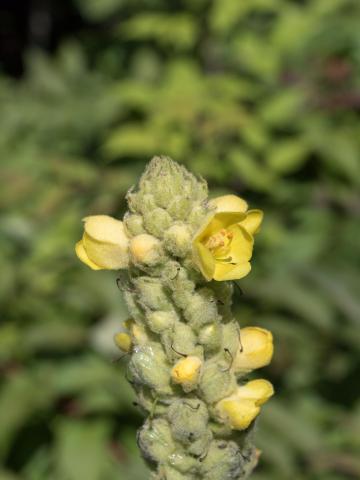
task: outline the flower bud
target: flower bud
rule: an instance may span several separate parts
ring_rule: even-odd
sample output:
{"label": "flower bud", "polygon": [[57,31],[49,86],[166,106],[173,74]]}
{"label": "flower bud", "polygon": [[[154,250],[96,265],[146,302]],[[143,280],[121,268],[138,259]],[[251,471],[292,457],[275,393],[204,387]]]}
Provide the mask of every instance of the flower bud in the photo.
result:
{"label": "flower bud", "polygon": [[151,462],[166,462],[167,458],[175,451],[176,447],[173,440],[169,423],[165,419],[159,418],[155,418],[150,422],[146,422],[144,426],[140,430],[138,434],[138,443],[144,457]]}
{"label": "flower bud", "polygon": [[124,224],[127,231],[132,235],[137,235],[145,233],[145,231],[143,225],[143,218],[141,215],[135,214],[131,214],[127,213],[124,217]]}
{"label": "flower bud", "polygon": [[161,257],[161,242],[155,237],[151,235],[147,234],[141,234],[132,238],[130,242],[130,251],[132,259],[135,264],[142,264],[150,266],[156,265]]}
{"label": "flower bud", "polygon": [[121,332],[114,335],[114,341],[117,347],[121,349],[122,351],[127,353],[131,350],[132,344],[131,338],[128,334],[124,332]]}
{"label": "flower bud", "polygon": [[265,329],[258,327],[247,327],[240,330],[241,345],[236,354],[233,365],[233,368],[236,373],[245,373],[254,369],[260,368],[269,364],[273,354],[273,338],[271,332]]}
{"label": "flower bud", "polygon": [[208,480],[243,479],[245,478],[243,469],[244,465],[244,457],[237,444],[233,441],[225,441],[221,439],[214,439],[211,443],[206,456],[201,464],[200,470],[201,478]]}
{"label": "flower bud", "polygon": [[194,356],[189,356],[178,361],[172,369],[171,374],[172,379],[174,383],[181,384],[185,392],[190,392],[197,384],[202,364],[201,358]]}
{"label": "flower bud", "polygon": [[167,395],[171,393],[170,383],[169,366],[161,345],[153,342],[147,342],[145,345],[135,346],[129,364],[129,371],[133,378],[134,382],[141,385],[145,385],[157,391],[160,396],[162,394]]}
{"label": "flower bud", "polygon": [[205,325],[214,321],[219,318],[216,302],[215,298],[211,289],[203,288],[198,290],[190,297],[188,302],[184,309],[184,315],[189,324],[196,330],[198,330]]}
{"label": "flower bud", "polygon": [[138,295],[141,300],[142,305],[152,310],[161,310],[165,311],[172,310],[173,306],[172,305],[171,300],[164,286],[158,278],[154,278],[145,276],[143,277],[138,277],[134,282]]}
{"label": "flower bud", "polygon": [[228,195],[220,196],[210,200],[209,205],[217,208],[217,212],[246,212],[248,208],[247,202],[240,197],[230,194]]}
{"label": "flower bud", "polygon": [[229,424],[231,428],[238,430],[243,430],[247,428],[260,412],[260,406],[266,402],[274,393],[273,387],[271,383],[262,379],[257,380],[253,380],[242,386],[239,386],[234,394],[221,400],[216,406],[216,411],[221,421]]}
{"label": "flower bud", "polygon": [[199,344],[201,344],[206,352],[213,352],[219,349],[221,345],[222,333],[221,327],[219,323],[215,322],[205,326],[199,331],[198,340]]}
{"label": "flower bud", "polygon": [[146,230],[150,232],[151,234],[156,236],[160,238],[162,237],[164,232],[169,228],[173,221],[170,215],[165,209],[161,208],[156,208],[153,210],[144,212],[144,223]]}
{"label": "flower bud", "polygon": [[184,224],[175,224],[168,229],[165,233],[164,238],[164,243],[166,248],[173,256],[178,257],[184,257],[188,252],[191,247],[191,234],[190,230],[188,226]]}
{"label": "flower bud", "polygon": [[149,339],[147,334],[146,333],[144,328],[136,323],[133,319],[130,318],[124,322],[125,327],[130,331],[132,339],[136,345],[143,345],[147,343]]}
{"label": "flower bud", "polygon": [[170,406],[167,412],[167,417],[171,427],[173,438],[183,444],[188,445],[199,439],[202,435],[206,434],[208,422],[208,411],[205,403],[198,399],[176,399]]}
{"label": "flower bud", "polygon": [[98,215],[94,216],[89,216],[84,218],[84,234],[82,239],[76,245],[75,250],[79,259],[94,270],[107,269],[122,269],[127,267],[129,262],[128,247],[129,241],[124,228],[123,222],[106,215]]}
{"label": "flower bud", "polygon": [[232,394],[236,388],[237,385],[235,376],[232,371],[228,368],[228,362],[218,361],[215,357],[205,362],[200,382],[199,388],[202,398],[208,403],[215,403],[228,395]]}
{"label": "flower bud", "polygon": [[156,333],[160,333],[173,327],[174,324],[177,319],[177,313],[170,311],[152,311],[147,313],[146,317],[147,323],[149,327],[152,331]]}

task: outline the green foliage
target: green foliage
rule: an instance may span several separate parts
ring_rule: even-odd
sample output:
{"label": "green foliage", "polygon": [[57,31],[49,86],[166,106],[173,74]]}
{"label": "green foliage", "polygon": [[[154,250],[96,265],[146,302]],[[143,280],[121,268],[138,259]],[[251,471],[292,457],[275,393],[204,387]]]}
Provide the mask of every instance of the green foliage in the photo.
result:
{"label": "green foliage", "polygon": [[265,223],[255,249],[252,274],[240,284],[246,295],[237,297],[236,306],[241,324],[256,324],[272,330],[277,343],[274,362],[263,374],[275,383],[277,394],[264,410],[256,437],[263,454],[253,480],[328,480],[360,477],[359,452],[360,405],[358,401],[360,297],[358,275],[360,152],[359,92],[360,80],[359,4],[357,0],[315,0],[287,2],[283,0],[182,0],[171,5],[163,0],[76,1],[82,14],[94,22],[111,21],[105,32],[84,32],[78,40],[63,45],[51,60],[38,52],[29,53],[26,77],[18,83],[2,77],[0,83],[1,220],[0,225],[1,306],[0,345],[1,390],[0,397],[0,480],[46,480],[146,478],[145,470],[137,456],[134,433],[142,418],[131,404],[132,397],[113,349],[112,337],[127,313],[111,272],[94,275],[76,261],[72,248],[82,232],[79,220],[87,214],[107,213],[122,217],[124,193],[153,154],[167,154],[208,179],[213,193],[234,192],[246,197],[253,206],[265,209]]}

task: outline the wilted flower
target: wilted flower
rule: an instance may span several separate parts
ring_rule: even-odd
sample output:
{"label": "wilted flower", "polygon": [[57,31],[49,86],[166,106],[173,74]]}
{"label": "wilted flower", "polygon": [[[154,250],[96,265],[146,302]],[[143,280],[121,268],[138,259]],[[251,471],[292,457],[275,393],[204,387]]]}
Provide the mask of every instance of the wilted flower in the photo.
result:
{"label": "wilted flower", "polygon": [[195,236],[193,241],[194,257],[195,262],[204,276],[208,281],[214,279],[219,281],[240,279],[248,274],[251,269],[250,261],[252,254],[254,241],[253,236],[259,229],[263,216],[262,210],[247,210],[247,203],[242,199],[233,195],[226,195],[212,200],[210,204],[218,209],[208,219]]}

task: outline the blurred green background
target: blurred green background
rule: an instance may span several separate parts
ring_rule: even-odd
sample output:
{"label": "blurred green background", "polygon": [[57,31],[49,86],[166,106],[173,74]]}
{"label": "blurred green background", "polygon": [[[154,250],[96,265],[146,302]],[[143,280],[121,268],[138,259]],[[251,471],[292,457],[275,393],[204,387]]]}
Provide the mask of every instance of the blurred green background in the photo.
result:
{"label": "blurred green background", "polygon": [[360,478],[360,284],[359,280],[360,196],[360,4],[358,0],[118,0],[18,1],[1,2],[0,149],[1,180],[0,261],[1,280],[0,369],[0,480],[146,480],[146,471],[136,451],[135,430],[143,420],[132,403],[134,397],[124,378],[123,364],[117,362],[112,337],[127,314],[113,272],[92,272],[76,260],[73,249],[82,232],[81,217],[102,212],[120,217],[125,209],[124,196],[153,154],[168,154],[208,180],[212,195],[232,192],[245,197],[252,206],[265,209],[266,220],[256,243],[252,274],[241,282],[245,295],[236,299],[235,309],[242,326],[255,323],[273,331],[277,350],[272,365],[260,373],[274,382],[277,394],[263,410],[256,440],[263,453],[253,480],[331,480]]}

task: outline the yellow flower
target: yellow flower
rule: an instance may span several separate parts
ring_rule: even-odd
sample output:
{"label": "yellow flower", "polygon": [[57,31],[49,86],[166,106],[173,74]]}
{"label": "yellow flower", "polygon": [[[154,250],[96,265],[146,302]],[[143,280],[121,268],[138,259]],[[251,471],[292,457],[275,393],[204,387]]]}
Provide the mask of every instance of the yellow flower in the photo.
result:
{"label": "yellow flower", "polygon": [[114,339],[115,345],[123,351],[127,353],[131,350],[132,344],[131,338],[128,334],[124,332],[120,332],[120,333],[115,334]]}
{"label": "yellow flower", "polygon": [[216,406],[216,411],[219,419],[225,423],[227,423],[234,429],[239,430],[243,430],[247,428],[260,412],[260,407],[275,393],[271,383],[263,379],[257,379],[249,382],[243,386],[239,386],[234,394],[218,402]]}
{"label": "yellow flower", "polygon": [[273,338],[271,332],[265,329],[258,327],[247,327],[242,329],[241,330],[240,335],[241,341],[241,345],[236,354],[233,364],[233,368],[235,372],[240,372],[244,373],[254,369],[260,368],[269,364],[273,354]]}
{"label": "yellow flower", "polygon": [[250,260],[252,255],[254,239],[253,235],[258,232],[263,216],[262,210],[247,210],[247,203],[242,199],[234,195],[227,195],[214,199],[210,203],[217,211],[211,215],[195,236],[193,242],[194,259],[201,272],[208,281],[214,279],[219,281],[240,279],[248,274],[251,269]]}
{"label": "yellow flower", "polygon": [[75,250],[79,259],[94,270],[107,269],[119,269],[126,268],[129,262],[128,249],[129,240],[125,232],[123,222],[106,215],[98,215],[94,216],[89,216],[84,218],[84,233],[82,239],[76,245]]}
{"label": "yellow flower", "polygon": [[172,369],[171,374],[172,379],[174,383],[181,384],[185,391],[190,391],[197,383],[199,376],[202,364],[201,358],[194,356],[187,356],[186,358],[182,358],[176,363]]}

